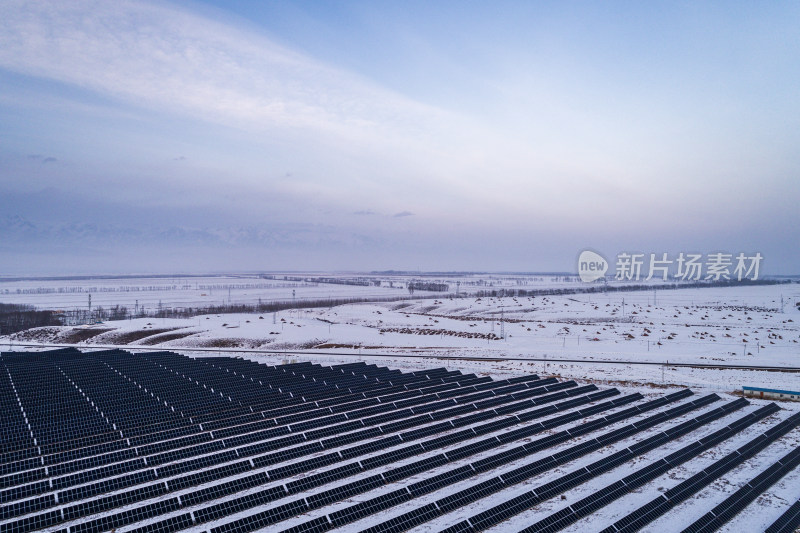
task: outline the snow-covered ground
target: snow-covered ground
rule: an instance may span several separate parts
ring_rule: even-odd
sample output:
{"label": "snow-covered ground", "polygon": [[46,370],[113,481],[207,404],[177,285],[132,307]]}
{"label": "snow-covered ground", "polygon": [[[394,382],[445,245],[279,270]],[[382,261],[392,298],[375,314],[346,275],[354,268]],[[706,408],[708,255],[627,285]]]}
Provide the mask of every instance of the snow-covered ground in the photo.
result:
{"label": "snow-covered ground", "polygon": [[132,311],[137,308],[152,312],[160,307],[202,307],[224,305],[230,303],[255,305],[261,301],[282,301],[337,298],[370,298],[391,297],[407,295],[404,285],[394,286],[359,286],[288,280],[282,275],[277,279],[266,279],[253,275],[225,276],[157,278],[117,278],[30,280],[0,280],[0,301],[4,303],[29,304],[45,309],[68,310],[87,308],[90,294],[93,308],[123,306]]}
{"label": "snow-covered ground", "polygon": [[[7,343],[77,343],[81,345],[122,345],[179,349],[233,349],[314,352],[304,355],[325,365],[360,356],[392,367],[415,368],[418,363],[437,364],[436,357],[457,357],[447,365],[470,371],[512,374],[530,371],[611,383],[624,382],[701,387],[716,390],[735,390],[744,385],[800,390],[800,377],[797,373],[748,370],[687,368],[671,364],[698,364],[764,366],[800,366],[800,313],[794,303],[800,300],[800,284],[790,284],[525,297],[459,297],[348,305],[271,313],[205,315],[187,319],[146,318],[112,322],[86,327],[45,328],[14,334],[2,340]],[[343,297],[358,296],[365,287],[326,285]],[[258,355],[251,357],[278,360],[298,359],[298,354]],[[274,280],[249,280],[255,283],[281,285],[289,282]],[[502,278],[495,285],[513,287],[512,278]],[[179,290],[163,293],[175,299],[184,293]],[[302,288],[320,295],[320,285]],[[46,295],[27,295],[29,304]],[[390,294],[399,294],[396,288],[378,287]],[[406,360],[406,356],[425,357],[422,361]],[[301,290],[278,286],[277,291]]]}
{"label": "snow-covered ground", "polygon": [[[562,289],[580,289],[585,287],[575,276],[482,274],[451,276],[444,275],[382,274],[304,272],[300,273],[275,273],[265,277],[254,274],[204,276],[112,277],[40,279],[17,279],[0,277],[0,302],[12,304],[30,304],[42,309],[66,310],[87,309],[90,294],[93,308],[123,306],[132,311],[136,308],[154,312],[160,306],[178,308],[223,305],[230,303],[255,305],[260,302],[348,298],[388,298],[408,296],[408,284],[413,283],[431,283],[447,286],[443,291],[415,291],[417,296],[442,292],[450,294],[474,294],[479,291]],[[659,280],[635,283],[648,283],[657,288],[662,284]],[[634,282],[613,282],[614,285],[630,284]]]}

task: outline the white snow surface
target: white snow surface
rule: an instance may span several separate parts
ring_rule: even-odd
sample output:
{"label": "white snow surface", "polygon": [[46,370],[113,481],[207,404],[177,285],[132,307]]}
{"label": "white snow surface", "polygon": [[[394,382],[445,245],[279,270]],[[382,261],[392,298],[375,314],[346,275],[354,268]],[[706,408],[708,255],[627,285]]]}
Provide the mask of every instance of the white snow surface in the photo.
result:
{"label": "white snow surface", "polygon": [[[271,362],[303,358],[326,364],[360,357],[381,364],[402,368],[417,368],[422,361],[409,361],[403,356],[430,357],[426,364],[436,364],[436,357],[457,357],[448,366],[506,376],[530,370],[608,383],[625,382],[658,385],[681,385],[721,391],[739,389],[744,385],[800,391],[800,373],[679,367],[669,363],[759,366],[800,366],[800,313],[794,303],[800,300],[800,283],[774,285],[703,288],[530,297],[461,297],[343,305],[335,307],[280,311],[276,313],[203,315],[187,319],[150,318],[111,322],[92,326],[43,328],[0,338],[0,342],[18,345],[35,342],[62,343],[85,337],[78,345],[119,345],[181,349],[253,349],[252,357]],[[341,295],[358,295],[362,287],[332,285]],[[182,291],[164,292],[164,305],[173,305],[168,295],[182,296]],[[607,362],[653,362],[657,365],[611,364]],[[262,352],[307,352],[269,355]],[[497,361],[493,358],[518,359]]]}

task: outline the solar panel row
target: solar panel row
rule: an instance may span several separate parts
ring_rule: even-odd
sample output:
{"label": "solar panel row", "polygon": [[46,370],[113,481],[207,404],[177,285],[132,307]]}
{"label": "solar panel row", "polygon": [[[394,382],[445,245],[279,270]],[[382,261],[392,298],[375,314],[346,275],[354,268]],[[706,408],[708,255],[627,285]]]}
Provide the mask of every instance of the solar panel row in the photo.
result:
{"label": "solar panel row", "polygon": [[792,505],[774,522],[765,530],[765,533],[794,533],[800,526],[800,499]]}
{"label": "solar panel row", "polygon": [[[605,530],[604,533],[609,533],[613,531],[637,531],[650,522],[668,511],[712,482],[725,472],[729,471],[763,449],[772,442],[800,424],[800,414],[796,414],[769,429],[769,435],[762,434],[716,462],[704,470],[668,490],[662,495],[624,517]],[[767,410],[771,413],[779,410],[775,404],[771,404],[761,409],[754,414]],[[731,424],[727,429],[733,430],[739,428],[739,424]],[[667,458],[671,466],[676,460]],[[704,442],[710,442],[716,439],[709,439]]]}
{"label": "solar panel row", "polygon": [[[345,489],[333,489],[321,495],[315,495],[309,498],[309,502],[314,501],[318,501],[320,505],[330,502],[335,501],[343,496],[342,490],[352,491],[356,494],[371,487],[360,482],[356,482]],[[262,498],[256,501],[248,496],[228,501],[225,507],[233,512],[239,512],[244,507],[264,504],[264,499]],[[332,474],[327,472],[304,478],[302,486],[307,487],[316,481],[321,483],[331,481]],[[544,403],[551,401],[555,398],[560,398],[565,394],[577,393],[583,388],[582,392],[586,392],[597,389],[593,386],[586,387],[573,389],[568,393],[564,391],[542,398],[538,401]],[[199,521],[205,516],[212,516],[219,518],[223,508],[212,506],[216,510],[210,513],[195,513],[195,518]],[[201,498],[200,496],[182,496],[185,505],[188,502],[197,503],[203,499],[207,500],[211,498],[207,494]],[[608,391],[603,391],[594,395],[590,395],[581,400],[584,403],[591,401],[600,397],[604,397],[608,395]],[[391,443],[386,443],[387,445],[394,443],[398,444],[408,440],[407,438],[401,439],[391,439]],[[377,476],[372,476],[370,483],[379,482],[381,485],[384,481]],[[264,497],[272,497],[277,498],[285,495],[279,491]],[[225,493],[218,490],[212,494],[215,497],[222,497]],[[355,465],[359,472],[365,468],[361,463]],[[641,397],[638,395],[633,395],[627,402]],[[371,450],[375,442],[366,444]],[[509,419],[509,424],[517,423],[514,419]],[[345,469],[338,471],[344,476]],[[532,399],[528,405],[534,405],[535,403]],[[452,427],[452,423],[448,423],[444,426]],[[572,418],[580,416],[573,413]],[[619,394],[612,390],[610,394]],[[270,471],[270,477],[272,478],[272,471]],[[346,472],[349,475],[353,472]]]}
{"label": "solar panel row", "polygon": [[[0,469],[0,512],[22,513],[0,521],[0,532],[24,532],[68,521],[66,533],[136,527],[136,531],[171,532],[215,520],[213,532],[263,529],[316,508],[374,490],[376,494],[358,503],[342,506],[293,526],[289,531],[326,531],[378,513],[544,449],[687,396],[692,392],[633,406],[640,395],[611,399],[617,390],[594,392],[596,388],[526,376],[500,381],[438,369],[407,374],[361,363],[323,367],[306,363],[272,367],[249,361],[219,357],[195,360],[173,353],[135,354],[114,350],[89,354],[68,351],[37,356],[46,372],[59,372],[62,388],[73,396],[48,411],[47,396],[32,392],[18,394],[14,371],[27,388],[35,385],[36,368],[29,376],[25,358],[0,356],[0,407],[18,409],[25,425],[24,397],[28,397],[41,420],[76,401],[85,402],[81,421],[42,433],[62,440],[7,451]],[[719,399],[707,397],[614,430],[551,455],[539,465],[526,465],[467,487],[456,496],[414,507],[410,512],[388,520],[400,531],[487,496],[539,469],[561,464]],[[552,486],[504,503],[506,513],[626,462],[615,454],[571,474]],[[622,480],[604,492],[591,495],[581,506],[560,511],[549,528],[567,520],[577,511],[587,513],[611,501],[623,487]],[[657,447],[718,416],[706,413],[655,435],[648,445]],[[576,420],[571,428],[509,449],[504,445]],[[667,461],[629,475],[630,484],[641,482],[671,464]],[[690,446],[712,447],[725,437],[718,431]],[[119,392],[146,405],[139,413],[120,399]],[[425,477],[407,486],[385,486],[422,473]],[[740,418],[723,431],[733,434],[749,423]],[[481,528],[473,519],[456,525],[453,531]],[[483,456],[469,465],[446,465],[479,453]],[[690,458],[688,445],[671,456],[675,462]],[[645,453],[647,446],[632,445],[626,453]],[[763,484],[779,476],[774,472],[754,481]],[[717,474],[734,459],[722,458]],[[299,494],[329,483],[333,486],[311,493]],[[14,423],[1,438],[20,429]],[[6,382],[3,386],[2,371],[10,365]],[[485,455],[500,446],[499,454]]]}
{"label": "solar panel row", "polygon": [[734,493],[684,530],[685,533],[699,533],[716,531],[775,483],[800,465],[800,448],[796,448],[779,460]]}
{"label": "solar panel row", "polygon": [[[548,470],[560,464],[550,456],[532,463],[519,467],[498,477],[457,492],[436,501],[436,506],[444,512],[453,510],[484,497],[509,485],[520,482],[534,475]],[[556,434],[541,438],[503,453],[473,462],[471,466],[478,472],[488,471],[523,456],[532,454],[571,439],[576,435],[592,431],[602,426],[594,423],[586,424],[582,423],[574,427]],[[653,410],[691,395],[691,390],[673,394],[608,415],[599,420],[606,420],[607,425],[626,417]],[[418,524],[420,519],[414,512],[404,514],[374,526],[367,530],[372,533],[393,531],[408,520],[412,524]],[[699,408],[719,399],[716,395],[710,395],[666,411],[668,420],[692,410]],[[638,431],[664,421],[664,413],[659,413],[650,417],[647,423],[639,422],[629,425]],[[600,436],[594,440],[601,442],[608,444],[610,440]],[[605,435],[620,434],[617,430]],[[456,526],[463,527],[464,523]],[[637,424],[642,427],[636,429]]]}
{"label": "solar panel row", "polygon": [[[717,443],[723,441],[735,435],[744,428],[780,410],[775,403],[763,407],[739,419],[734,423],[690,444],[664,458],[659,460],[584,498],[564,509],[542,519],[522,530],[526,533],[557,531],[588,515],[632,491],[682,463],[713,447]],[[638,444],[649,442],[649,446],[642,446],[634,452],[629,448],[595,463],[596,467],[589,466],[585,468],[596,475],[609,470],[618,464],[614,456],[627,460],[660,446],[664,442],[659,434]],[[635,525],[634,530],[641,528],[646,522]],[[607,531],[615,531],[616,524]]]}
{"label": "solar panel row", "polygon": [[[286,486],[292,492],[299,490],[304,490],[310,487],[346,477],[366,468],[362,463],[356,463],[348,467],[342,467],[310,476],[305,478],[299,482],[292,482]],[[343,497],[343,491],[358,493],[369,488],[358,482],[343,488],[335,488],[320,494],[316,494],[308,499],[309,504],[316,501],[315,505],[323,505]],[[382,485],[388,478],[397,476],[397,471],[391,470],[384,472],[384,478],[377,476],[370,477],[370,483],[376,482]],[[528,406],[540,403],[547,403],[563,396],[567,392],[562,392],[549,395],[536,401],[529,401]],[[604,392],[588,396],[581,400],[584,404],[600,396],[604,397],[608,394]],[[592,386],[584,388],[581,392],[577,387],[568,393],[586,392],[597,389]],[[454,426],[449,422],[441,424],[449,429]],[[514,419],[508,419],[508,426],[518,422]],[[407,466],[402,468],[406,471],[407,475],[411,475],[411,470]],[[240,508],[238,501],[234,500],[232,504]],[[408,441],[407,435],[403,433],[403,441]],[[419,452],[416,447],[411,447],[415,454]],[[629,401],[640,397],[635,394]],[[426,449],[430,449],[430,445],[423,443]],[[480,426],[475,430],[480,433]],[[446,461],[445,457],[441,456],[442,461]],[[374,466],[367,463],[368,468]],[[238,500],[245,500],[245,497]],[[612,395],[617,393],[612,391]]]}
{"label": "solar panel row", "polygon": [[[23,357],[6,354],[4,361],[17,362],[30,362],[31,356],[27,355]],[[62,365],[69,364],[79,357],[84,357],[84,355],[72,350],[74,357],[71,358],[62,356],[58,359]],[[114,351],[108,351],[104,352],[94,352],[92,356],[116,354],[114,355],[124,354],[124,352]],[[52,352],[38,355],[40,359],[49,357],[52,359],[54,354],[59,353],[57,352]],[[64,351],[59,351],[61,354],[69,352],[69,350]],[[3,364],[5,367],[5,362]]]}
{"label": "solar panel row", "polygon": [[174,442],[174,441],[173,440],[173,442]]}
{"label": "solar panel row", "polygon": [[[410,494],[415,497],[435,490],[475,475],[476,471],[472,466],[466,465],[411,485],[407,488]],[[306,500],[309,509],[337,501],[343,497],[352,495],[352,491],[359,489],[359,483],[351,483],[315,494]],[[395,481],[401,477],[401,473],[410,475],[413,471],[413,467],[405,466],[385,472],[380,480],[377,475],[371,478],[382,485],[389,480]],[[464,452],[458,456],[467,456],[478,451],[501,445],[500,441],[495,438],[483,440],[477,450],[472,444],[462,447]],[[602,404],[607,409],[642,398],[637,394]],[[237,521],[223,527],[238,531],[246,531],[246,521]],[[338,524],[344,520],[344,516],[360,517],[359,513],[337,515],[335,521],[332,515],[328,516],[330,522]],[[560,417],[563,422],[573,421],[582,417],[581,411]],[[453,461],[450,458],[451,452],[447,452],[438,457],[447,462]],[[384,506],[384,502],[379,505]]]}
{"label": "solar panel row", "polygon": [[414,379],[416,378],[411,378]]}
{"label": "solar panel row", "polygon": [[[557,495],[594,477],[600,473],[587,467],[573,471],[557,479],[539,486],[516,497],[468,518],[471,531],[484,530],[505,520],[509,517],[524,511],[541,502]],[[677,438],[733,411],[744,407],[748,402],[742,399],[731,402],[672,428],[681,430],[671,432],[671,439]],[[563,463],[555,460],[555,455],[518,469],[502,476],[503,481],[507,483],[517,483],[533,475]],[[672,411],[677,416],[685,412],[686,405],[663,412],[633,424],[637,429],[642,430],[663,421],[663,415]],[[595,439],[598,449],[608,443],[607,439]],[[659,441],[653,440],[653,447],[658,446]],[[453,527],[463,528],[465,524],[461,523]],[[561,511],[565,514],[573,513],[570,508],[567,512]],[[627,448],[624,452],[634,456]],[[564,458],[569,461],[569,453]],[[451,533],[449,528],[443,531]]]}
{"label": "solar panel row", "polygon": [[484,380],[480,379],[482,380],[474,380],[477,381],[484,382],[488,380]]}

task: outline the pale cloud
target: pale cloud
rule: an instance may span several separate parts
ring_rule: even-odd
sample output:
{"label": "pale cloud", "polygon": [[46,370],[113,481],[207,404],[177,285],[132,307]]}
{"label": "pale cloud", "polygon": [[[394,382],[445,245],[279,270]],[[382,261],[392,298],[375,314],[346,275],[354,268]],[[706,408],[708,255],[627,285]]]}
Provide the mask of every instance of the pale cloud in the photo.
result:
{"label": "pale cloud", "polygon": [[27,2],[14,0],[0,4],[0,67],[24,74],[70,83],[133,104],[169,113],[176,113],[257,132],[276,128],[308,130],[339,139],[364,142],[378,138],[391,143],[413,134],[422,135],[443,112],[398,95],[285,48],[256,33],[216,22],[173,6],[126,1]]}
{"label": "pale cloud", "polygon": [[[51,110],[61,107],[69,113],[98,117],[117,116],[132,123],[141,121],[134,110],[141,109],[160,123],[175,117],[193,124],[179,127],[195,130],[198,119],[219,130],[219,138],[237,147],[253,145],[249,159],[234,160],[233,152],[215,144],[200,158],[196,152],[188,154],[198,176],[219,168],[229,183],[308,197],[323,197],[343,212],[351,211],[356,203],[370,203],[388,212],[396,208],[395,201],[414,202],[418,187],[454,202],[479,190],[474,178],[484,164],[477,146],[502,145],[457,114],[415,101],[348,72],[333,68],[278,44],[263,34],[202,16],[176,5],[129,1],[107,2],[90,0],[29,2],[13,0],[0,3],[0,69],[77,87],[99,96],[94,112],[84,96],[77,102],[48,95],[43,102],[26,102],[21,105]],[[292,165],[305,172],[286,173],[292,183],[264,177],[264,158],[271,163]],[[210,195],[218,184],[195,179],[192,190],[207,186]],[[154,141],[146,140],[130,146],[133,152]],[[26,98],[16,93],[5,99],[12,103]]]}
{"label": "pale cloud", "polygon": [[35,161],[40,162],[44,164],[57,162],[59,160],[55,157],[51,156],[46,156],[39,154],[29,154],[26,158],[30,161]]}
{"label": "pale cloud", "polygon": [[[393,212],[401,202],[420,216],[435,214],[457,216],[464,211],[462,205],[479,201],[479,209],[494,210],[498,208],[524,216],[531,204],[548,213],[580,204],[579,198],[591,196],[587,189],[573,186],[569,198],[562,195],[563,178],[552,179],[566,170],[579,183],[588,172],[599,173],[601,185],[618,179],[593,157],[563,157],[572,145],[561,136],[558,151],[539,149],[536,137],[516,137],[472,118],[417,101],[289,49],[252,30],[207,18],[175,5],[128,1],[108,2],[91,0],[30,2],[13,0],[0,4],[0,68],[87,89],[108,99],[153,112],[161,117],[178,116],[244,132],[246,142],[264,146],[263,156],[271,161],[305,165],[304,172],[292,173],[290,182],[270,180],[270,189],[301,197],[322,197],[348,213],[359,203],[368,203],[385,212]],[[221,162],[229,153],[205,164],[192,154],[192,161],[207,170],[215,165],[229,170],[226,180],[263,188],[262,165],[254,160]],[[550,125],[542,124],[536,127],[547,131]]]}

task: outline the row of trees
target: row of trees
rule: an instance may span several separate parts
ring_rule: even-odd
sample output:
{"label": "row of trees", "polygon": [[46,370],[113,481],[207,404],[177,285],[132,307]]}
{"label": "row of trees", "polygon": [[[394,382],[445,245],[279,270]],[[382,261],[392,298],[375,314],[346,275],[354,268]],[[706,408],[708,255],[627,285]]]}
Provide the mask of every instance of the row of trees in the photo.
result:
{"label": "row of trees", "polygon": [[0,335],[6,335],[31,328],[47,326],[54,326],[61,325],[61,321],[55,312],[51,310],[36,310],[32,305],[16,304],[4,304],[0,303]]}
{"label": "row of trees", "polygon": [[436,292],[448,292],[449,288],[449,285],[445,283],[432,282],[418,281],[415,280],[408,283],[408,289],[409,293],[413,295],[415,291],[419,290],[423,291]]}
{"label": "row of trees", "polygon": [[745,279],[741,280],[698,281],[689,283],[666,283],[655,285],[640,284],[636,285],[609,285],[598,283],[578,287],[541,289],[515,289],[479,290],[473,295],[479,297],[511,297],[544,296],[574,294],[586,294],[612,292],[648,291],[657,290],[669,290],[708,287],[724,287],[758,285],[771,285],[783,283],[790,283],[790,281],[768,280],[754,280]]}

